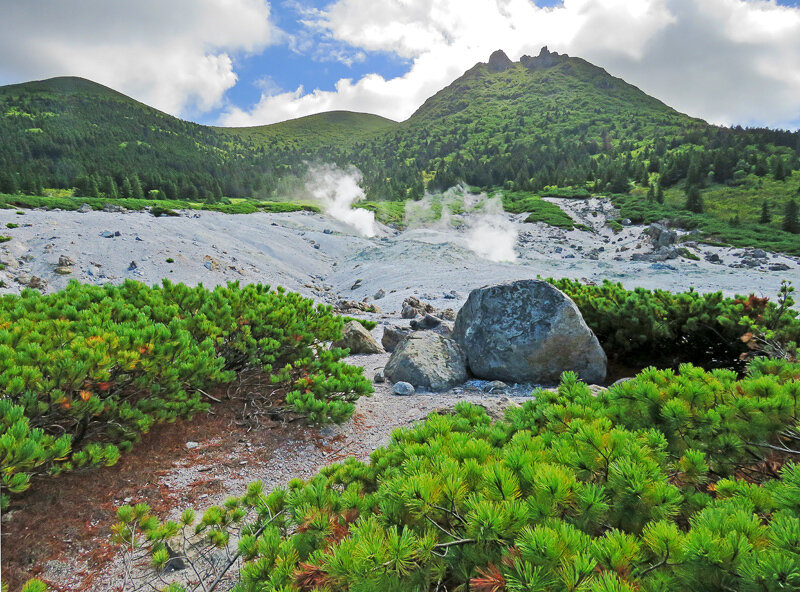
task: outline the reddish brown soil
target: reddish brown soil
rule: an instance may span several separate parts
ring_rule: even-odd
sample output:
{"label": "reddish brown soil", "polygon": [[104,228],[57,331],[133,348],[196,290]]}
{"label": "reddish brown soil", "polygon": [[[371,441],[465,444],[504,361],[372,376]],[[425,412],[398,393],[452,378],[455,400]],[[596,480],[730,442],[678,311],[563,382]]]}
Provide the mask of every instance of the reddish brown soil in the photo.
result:
{"label": "reddish brown soil", "polygon": [[[241,404],[226,402],[213,407],[211,414],[196,417],[192,420],[157,426],[144,436],[131,452],[124,455],[115,466],[37,480],[27,492],[12,499],[11,509],[2,524],[2,580],[12,592],[19,589],[26,580],[40,575],[46,562],[55,558],[77,568],[75,575],[82,583],[76,587],[52,587],[58,591],[87,589],[116,552],[110,539],[116,508],[128,497],[131,503],[147,502],[156,515],[164,517],[171,508],[195,505],[202,494],[213,497],[223,486],[210,469],[207,476],[180,490],[170,489],[162,485],[159,479],[179,462],[189,463],[195,461],[209,468],[238,465],[243,457],[242,442],[251,443],[262,459],[288,440],[315,439],[315,433],[306,430],[299,423],[275,424],[279,429],[264,428],[250,429],[239,422]],[[187,449],[186,441],[213,442],[200,451]]]}

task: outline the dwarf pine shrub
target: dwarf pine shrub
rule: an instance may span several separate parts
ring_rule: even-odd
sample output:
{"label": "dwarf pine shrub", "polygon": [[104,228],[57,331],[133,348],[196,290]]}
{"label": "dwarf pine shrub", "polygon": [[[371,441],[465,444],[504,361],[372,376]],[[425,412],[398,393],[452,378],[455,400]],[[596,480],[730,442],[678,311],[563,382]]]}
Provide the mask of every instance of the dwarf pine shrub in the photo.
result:
{"label": "dwarf pine shrub", "polygon": [[189,511],[180,522],[158,522],[145,506],[121,507],[114,533],[129,549],[149,549],[156,567],[168,558],[164,545],[188,532],[212,546],[227,547],[232,526],[242,531],[236,550],[243,560],[237,592],[355,592],[382,591],[425,592],[450,590],[484,592],[782,591],[800,589],[800,466],[793,462],[799,457],[800,365],[759,359],[741,381],[730,371],[707,372],[686,364],[677,371],[651,369],[596,396],[571,373],[565,373],[557,392],[536,391],[534,400],[508,411],[505,420],[493,423],[480,407],[459,403],[453,415],[432,415],[419,426],[395,431],[390,445],[374,452],[368,465],[351,459],[326,468],[308,482],[295,481],[266,495],[256,483],[243,498],[233,498],[197,519]]}
{"label": "dwarf pine shrub", "polygon": [[260,368],[269,373],[275,386],[286,391],[286,405],[315,423],[344,420],[352,413],[354,400],[372,390],[360,370],[340,362],[347,350],[328,350],[323,343],[340,338],[343,323],[328,307],[315,305],[311,300],[262,285],[239,286],[236,282],[210,290],[166,282],[155,288],[128,280],[121,285],[91,286],[72,282],[62,291],[47,296],[33,290],[0,298],[0,452],[3,493],[26,490],[31,476],[112,463],[155,423],[169,422],[205,411],[208,407],[198,390],[233,380],[237,373],[248,368]]}
{"label": "dwarf pine shrub", "polygon": [[795,354],[800,338],[800,319],[791,299],[792,287],[784,282],[776,302],[754,296],[727,298],[720,293],[701,294],[692,290],[681,293],[640,288],[625,290],[621,284],[605,280],[601,285],[587,285],[567,278],[547,281],[565,293],[575,302],[587,324],[595,334],[609,357],[623,360],[629,364],[676,366],[682,362],[690,362],[707,367],[735,367],[739,359],[752,352],[753,342],[742,338],[750,334],[767,334],[767,339],[780,344],[783,350]]}

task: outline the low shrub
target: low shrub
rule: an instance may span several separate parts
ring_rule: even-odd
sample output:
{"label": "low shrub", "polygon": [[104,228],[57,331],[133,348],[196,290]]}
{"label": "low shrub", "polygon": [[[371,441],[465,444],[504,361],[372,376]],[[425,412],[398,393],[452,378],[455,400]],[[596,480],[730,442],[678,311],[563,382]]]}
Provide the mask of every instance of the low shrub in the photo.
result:
{"label": "low shrub", "polygon": [[47,296],[33,290],[0,298],[0,456],[3,494],[25,490],[32,476],[112,463],[155,423],[187,418],[208,408],[199,390],[234,380],[237,372],[255,367],[269,373],[276,388],[285,393],[285,406],[316,424],[343,420],[351,415],[355,399],[372,391],[361,370],[340,362],[347,350],[328,350],[324,343],[340,338],[343,321],[326,308],[298,295],[260,285],[240,286],[235,282],[212,290],[167,282],[152,288],[130,280],[119,286],[86,286],[73,281],[62,291]]}
{"label": "low shrub", "polygon": [[[535,399],[508,411],[505,420],[493,423],[481,408],[462,402],[452,415],[433,415],[416,428],[396,430],[389,445],[374,452],[368,465],[351,459],[326,468],[308,482],[298,480],[267,495],[254,483],[243,498],[234,498],[196,518],[192,511],[185,511],[180,522],[160,523],[145,505],[120,508],[114,536],[129,549],[149,549],[152,565],[163,568],[173,549],[200,549],[181,558],[202,562],[204,548],[229,547],[228,556],[243,560],[237,592],[305,592],[470,590],[480,592],[580,591],[615,592],[686,590],[709,592],[797,590],[800,586],[800,466],[787,461],[799,457],[800,365],[759,359],[741,381],[730,371],[707,372],[685,364],[679,371],[649,369],[632,380],[596,395],[571,373],[565,373],[557,392],[535,391]],[[242,529],[238,542],[230,536]]]}
{"label": "low shrub", "polygon": [[721,293],[700,294],[692,290],[680,293],[640,288],[626,290],[620,284],[605,280],[601,285],[590,285],[569,279],[547,279],[550,283],[567,294],[576,304],[588,325],[595,334],[609,357],[623,360],[630,365],[676,366],[683,362],[692,362],[707,367],[743,367],[740,359],[754,352],[743,337],[749,333],[771,333],[771,340],[784,343],[787,351],[795,351],[800,339],[800,319],[796,310],[792,309],[791,287],[785,284],[776,302],[769,302],[766,298],[746,297],[725,298]]}

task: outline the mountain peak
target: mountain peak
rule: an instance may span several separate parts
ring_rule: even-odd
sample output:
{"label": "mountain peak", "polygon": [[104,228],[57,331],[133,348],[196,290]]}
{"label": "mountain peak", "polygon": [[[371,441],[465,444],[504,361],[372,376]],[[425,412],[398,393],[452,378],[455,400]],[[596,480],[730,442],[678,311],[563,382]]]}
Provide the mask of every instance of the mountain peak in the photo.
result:
{"label": "mountain peak", "polygon": [[492,53],[489,59],[488,66],[489,71],[493,73],[502,72],[510,68],[513,64],[513,63],[503,50],[498,49]]}
{"label": "mountain peak", "polygon": [[549,68],[566,61],[569,59],[569,55],[550,51],[546,45],[541,48],[539,55],[535,57],[524,55],[520,58],[520,63],[525,67],[530,69]]}

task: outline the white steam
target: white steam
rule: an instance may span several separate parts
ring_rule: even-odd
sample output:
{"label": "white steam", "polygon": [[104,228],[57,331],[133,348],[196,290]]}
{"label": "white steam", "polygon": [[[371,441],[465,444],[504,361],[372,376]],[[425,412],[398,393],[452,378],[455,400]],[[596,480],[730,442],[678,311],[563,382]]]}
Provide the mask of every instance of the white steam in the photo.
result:
{"label": "white steam", "polygon": [[405,221],[409,229],[426,229],[446,234],[448,239],[460,243],[481,257],[494,262],[512,262],[517,260],[515,249],[518,237],[518,228],[505,214],[500,196],[489,198],[485,193],[471,194],[466,187],[458,186],[438,195],[426,195],[421,201],[411,202],[406,204]]}
{"label": "white steam", "polygon": [[494,262],[512,262],[517,260],[517,254],[514,249],[518,238],[518,231],[516,226],[505,214],[500,197],[488,198],[485,194],[481,194],[482,200],[477,203],[481,206],[480,212],[471,216],[467,220],[468,229],[466,238],[469,248],[482,257]]}
{"label": "white steam", "polygon": [[325,214],[350,226],[361,235],[367,237],[373,237],[377,233],[374,213],[361,208],[354,208],[353,205],[365,197],[363,189],[359,186],[362,176],[359,170],[352,166],[344,169],[328,164],[311,166],[308,171],[305,187],[314,200],[318,203]]}

